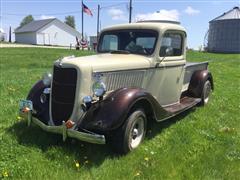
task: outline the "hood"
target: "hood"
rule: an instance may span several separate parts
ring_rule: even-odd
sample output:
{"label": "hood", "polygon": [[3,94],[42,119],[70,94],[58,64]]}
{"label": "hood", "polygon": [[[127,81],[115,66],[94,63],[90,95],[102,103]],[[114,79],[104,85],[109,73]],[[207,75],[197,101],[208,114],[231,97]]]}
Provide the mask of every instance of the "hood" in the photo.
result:
{"label": "hood", "polygon": [[109,54],[102,54],[87,56],[72,58],[64,58],[61,63],[64,65],[69,66],[73,65],[81,68],[88,67],[92,68],[93,73],[94,72],[104,72],[111,71],[124,70],[133,69],[146,68],[150,67],[150,58],[145,56],[130,54],[111,54],[107,53]]}
{"label": "hood", "polygon": [[[124,70],[148,68],[150,65],[151,59],[140,55],[126,54],[97,54],[97,55],[78,57],[66,57],[62,59],[55,62],[55,65],[65,68],[73,68],[77,69],[78,73],[78,78],[76,86],[76,91],[74,108],[70,119],[77,121],[81,116],[83,112],[78,110],[81,108],[82,100],[84,96],[92,96],[93,94],[92,89],[92,85],[94,81],[93,76],[93,72],[104,72]],[[61,91],[65,94],[64,90]]]}

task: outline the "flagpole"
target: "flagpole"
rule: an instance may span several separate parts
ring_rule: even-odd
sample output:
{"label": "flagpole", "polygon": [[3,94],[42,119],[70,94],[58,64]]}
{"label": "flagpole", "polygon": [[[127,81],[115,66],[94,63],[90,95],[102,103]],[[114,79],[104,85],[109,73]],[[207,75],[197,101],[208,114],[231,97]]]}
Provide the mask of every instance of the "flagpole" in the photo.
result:
{"label": "flagpole", "polygon": [[84,18],[83,5],[83,0],[82,1],[82,42],[84,39]]}
{"label": "flagpole", "polygon": [[98,5],[98,9],[97,20],[97,39],[98,41],[99,31],[99,26],[100,12],[100,5]]}

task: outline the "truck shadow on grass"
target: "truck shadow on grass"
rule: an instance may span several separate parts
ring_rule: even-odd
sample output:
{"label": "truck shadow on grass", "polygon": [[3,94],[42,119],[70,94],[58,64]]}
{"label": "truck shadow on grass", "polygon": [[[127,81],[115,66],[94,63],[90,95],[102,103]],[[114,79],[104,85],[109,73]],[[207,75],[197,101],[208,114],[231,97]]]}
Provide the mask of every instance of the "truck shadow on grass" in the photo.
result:
{"label": "truck shadow on grass", "polygon": [[[61,135],[49,133],[44,131],[40,128],[35,125],[28,127],[26,121],[22,121],[15,124],[7,130],[8,132],[16,138],[19,144],[26,146],[30,148],[36,148],[40,149],[42,153],[47,159],[56,161],[61,162],[66,160],[73,159],[72,163],[76,162],[80,162],[82,163],[87,161],[92,163],[86,164],[86,167],[97,166],[101,164],[107,158],[114,158],[114,155],[108,147],[109,146],[92,144],[76,140],[68,137],[64,143]],[[67,167],[67,162],[66,165]]]}
{"label": "truck shadow on grass", "polygon": [[157,122],[153,120],[149,122],[147,126],[146,139],[150,139],[154,138],[157,134],[159,134],[165,129],[166,129],[177,122],[182,120],[190,114],[193,113],[196,109],[196,107],[193,107],[189,109],[185,111],[184,111],[177,115],[171,118],[161,122]]}
{"label": "truck shadow on grass", "polygon": [[[73,160],[79,162],[90,162],[86,164],[85,163],[85,167],[90,168],[93,166],[98,166],[102,164],[106,158],[110,159],[119,158],[119,155],[114,153],[108,145],[100,145],[92,144],[84,142],[69,138],[64,142],[62,140],[62,135],[52,134],[44,131],[35,125],[31,125],[31,127],[27,127],[26,121],[22,121],[15,124],[7,130],[8,132],[17,139],[18,143],[21,145],[27,146],[31,148],[37,148],[41,150],[43,154],[47,159],[57,161],[64,164],[65,166],[69,165],[63,163],[65,158],[67,162],[66,156]],[[181,120],[190,113],[192,113],[196,108],[192,108],[172,118],[165,121],[159,123],[153,122],[149,123],[146,139],[147,140],[154,138],[158,134],[172,125]]]}

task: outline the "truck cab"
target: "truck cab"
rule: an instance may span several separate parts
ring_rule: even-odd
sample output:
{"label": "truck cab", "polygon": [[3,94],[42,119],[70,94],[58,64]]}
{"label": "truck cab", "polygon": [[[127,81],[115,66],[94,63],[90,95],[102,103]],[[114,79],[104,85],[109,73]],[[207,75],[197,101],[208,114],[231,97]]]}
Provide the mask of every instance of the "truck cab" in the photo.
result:
{"label": "truck cab", "polygon": [[55,133],[62,134],[64,140],[68,137],[72,137],[81,140],[93,143],[103,144],[108,143],[115,150],[122,153],[126,153],[138,147],[144,138],[148,122],[152,120],[159,122],[170,118],[198,104],[207,105],[213,86],[213,79],[211,74],[208,70],[208,63],[187,63],[186,58],[186,42],[187,34],[185,30],[178,22],[166,21],[145,21],[143,22],[113,26],[105,29],[101,32],[96,55],[81,57],[67,57],[57,60],[53,66],[53,73],[44,75],[42,79],[36,83],[30,91],[26,100],[21,101],[20,106],[20,114],[27,115],[29,124],[34,123],[38,125],[44,130]]}

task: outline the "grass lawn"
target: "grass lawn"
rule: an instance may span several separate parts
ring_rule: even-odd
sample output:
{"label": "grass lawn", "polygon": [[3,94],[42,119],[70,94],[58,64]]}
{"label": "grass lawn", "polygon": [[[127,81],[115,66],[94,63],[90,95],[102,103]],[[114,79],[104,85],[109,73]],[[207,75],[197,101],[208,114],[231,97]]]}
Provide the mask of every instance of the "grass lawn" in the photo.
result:
{"label": "grass lawn", "polygon": [[56,49],[26,48],[0,48],[0,99],[0,179],[7,176],[14,179],[240,179],[240,173],[240,55],[215,54],[194,52],[188,52],[188,59],[192,61],[210,61],[210,69],[214,77],[215,89],[209,104],[205,107],[194,108],[172,119],[159,124],[153,123],[150,127],[145,141],[137,150],[125,156],[116,156],[107,146],[90,144],[70,139],[63,143],[61,136],[47,133],[35,126],[28,128],[25,121],[18,119],[18,100],[25,98],[33,83],[39,79],[44,72],[51,70],[53,61],[60,57],[74,54],[78,56],[90,54],[85,52]]}

